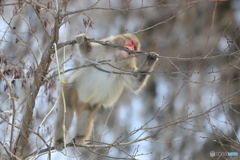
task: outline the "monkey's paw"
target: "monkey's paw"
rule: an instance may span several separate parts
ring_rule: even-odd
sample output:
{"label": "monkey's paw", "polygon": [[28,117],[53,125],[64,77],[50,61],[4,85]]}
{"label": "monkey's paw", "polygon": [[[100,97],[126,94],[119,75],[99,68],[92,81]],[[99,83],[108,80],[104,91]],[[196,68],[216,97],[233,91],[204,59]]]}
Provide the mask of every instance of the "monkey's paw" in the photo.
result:
{"label": "monkey's paw", "polygon": [[73,140],[74,143],[77,144],[84,144],[85,140],[85,136],[76,136]]}
{"label": "monkey's paw", "polygon": [[54,141],[54,148],[58,151],[62,151],[64,148],[64,144],[63,140],[59,139],[61,140],[58,140]]}
{"label": "monkey's paw", "polygon": [[158,54],[157,54],[154,52],[150,52],[147,57],[148,66],[152,66],[154,63],[154,62],[158,61]]}
{"label": "monkey's paw", "polygon": [[150,52],[148,55],[149,60],[150,59],[157,60],[158,58],[158,54],[154,52]]}
{"label": "monkey's paw", "polygon": [[76,36],[76,40],[78,44],[83,44],[85,42],[85,38],[88,36],[85,34],[80,34]]}

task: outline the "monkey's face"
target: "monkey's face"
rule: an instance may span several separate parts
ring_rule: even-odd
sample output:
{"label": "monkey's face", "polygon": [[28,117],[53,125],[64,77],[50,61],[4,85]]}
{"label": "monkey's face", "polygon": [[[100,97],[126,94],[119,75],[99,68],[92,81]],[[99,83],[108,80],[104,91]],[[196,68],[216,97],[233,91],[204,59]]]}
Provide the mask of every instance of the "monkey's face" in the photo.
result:
{"label": "monkey's face", "polygon": [[[138,46],[136,41],[133,39],[127,39],[126,41],[125,39],[124,46],[124,47],[129,48],[127,49],[136,51],[138,50]],[[132,55],[130,54],[129,53],[125,51],[121,51],[122,56],[125,58],[129,57],[130,56]]]}
{"label": "monkey's face", "polygon": [[137,50],[137,43],[132,39],[128,39],[130,40],[126,40],[125,44],[125,48],[126,47],[131,50]]}

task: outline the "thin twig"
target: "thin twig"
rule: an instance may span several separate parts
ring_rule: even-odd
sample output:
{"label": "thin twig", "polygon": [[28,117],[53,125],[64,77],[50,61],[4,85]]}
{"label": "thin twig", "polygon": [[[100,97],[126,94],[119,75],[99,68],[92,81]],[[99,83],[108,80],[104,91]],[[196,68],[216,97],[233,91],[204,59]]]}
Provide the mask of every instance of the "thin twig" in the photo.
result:
{"label": "thin twig", "polygon": [[[10,92],[9,95],[9,99],[12,103],[12,112],[13,110],[12,122],[15,123],[16,109],[14,99],[15,95],[14,97],[14,92],[11,86],[7,80],[5,76],[0,69],[0,77],[2,77],[6,83],[7,86]],[[13,135],[14,131],[14,126],[11,126],[10,142],[10,149],[12,152],[13,146],[13,137],[14,139]],[[9,120],[7,123],[9,124]]]}
{"label": "thin twig", "polygon": [[136,32],[134,33],[144,32],[155,27],[165,23],[171,20],[180,15],[194,6],[196,4],[192,4],[192,5],[188,7],[179,13],[175,15],[174,15],[169,18],[154,25],[144,29],[140,30],[139,30]]}

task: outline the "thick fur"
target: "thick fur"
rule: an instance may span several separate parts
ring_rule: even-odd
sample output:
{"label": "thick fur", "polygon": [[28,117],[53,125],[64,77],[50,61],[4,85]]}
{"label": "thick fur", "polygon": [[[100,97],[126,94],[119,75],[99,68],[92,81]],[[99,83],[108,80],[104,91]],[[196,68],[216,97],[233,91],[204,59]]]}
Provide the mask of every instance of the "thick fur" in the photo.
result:
{"label": "thick fur", "polygon": [[[78,117],[78,122],[76,128],[76,134],[74,140],[76,144],[82,143],[91,136],[94,116],[102,104],[104,107],[109,107],[114,105],[121,95],[125,87],[131,91],[136,93],[139,92],[146,83],[148,79],[149,75],[140,74],[135,76],[130,75],[107,73],[96,68],[107,70],[108,72],[124,70],[142,72],[142,73],[152,71],[158,59],[156,53],[150,53],[145,62],[138,68],[136,66],[136,61],[135,57],[125,52],[115,48],[107,47],[99,44],[86,42],[85,40],[86,34],[81,34],[76,37],[82,55],[86,60],[85,64],[91,63],[89,60],[96,62],[106,60],[112,60],[108,63],[115,67],[100,64],[95,67],[89,67],[80,69],[73,72],[71,76],[65,80],[65,83],[61,85],[63,93],[61,91],[59,95],[60,96],[58,110],[58,115],[56,119],[54,134],[54,147],[60,152],[64,147],[64,132],[67,133],[72,121],[73,113],[76,112]],[[140,50],[140,43],[137,37],[132,34],[121,34],[123,35],[112,36],[102,39],[102,41],[107,41],[114,44],[124,46],[128,40],[132,40],[136,43],[135,50]],[[66,106],[66,112],[64,112],[64,103]],[[65,116],[65,124],[63,123]],[[117,68],[122,70],[115,69]]]}

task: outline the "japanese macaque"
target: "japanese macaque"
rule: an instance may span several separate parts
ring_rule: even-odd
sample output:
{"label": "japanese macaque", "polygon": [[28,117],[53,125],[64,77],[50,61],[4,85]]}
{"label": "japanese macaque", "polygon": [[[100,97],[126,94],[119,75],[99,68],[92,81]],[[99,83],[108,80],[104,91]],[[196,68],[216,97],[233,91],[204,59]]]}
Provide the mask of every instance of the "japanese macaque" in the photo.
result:
{"label": "japanese macaque", "polygon": [[[69,129],[75,112],[77,116],[77,121],[75,137],[72,141],[77,144],[84,144],[85,140],[88,140],[92,132],[94,116],[101,106],[109,107],[114,105],[122,93],[125,87],[135,93],[139,92],[147,82],[149,75],[143,73],[152,71],[158,59],[156,53],[151,52],[147,57],[145,62],[138,68],[136,66],[136,59],[134,55],[120,49],[102,45],[97,43],[86,42],[86,34],[81,34],[75,37],[82,55],[85,59],[85,64],[91,64],[94,60],[95,65],[91,67],[87,67],[77,70],[70,75],[61,86],[58,105],[58,113],[55,124],[54,137],[54,146],[56,150],[61,151],[64,147],[65,136]],[[126,47],[131,50],[140,51],[140,43],[137,37],[132,34],[120,34],[122,35],[111,36],[103,39],[100,41],[106,41],[113,44]],[[103,64],[97,63],[97,62],[104,61],[108,64]],[[116,74],[116,72],[127,73],[129,74]]]}

